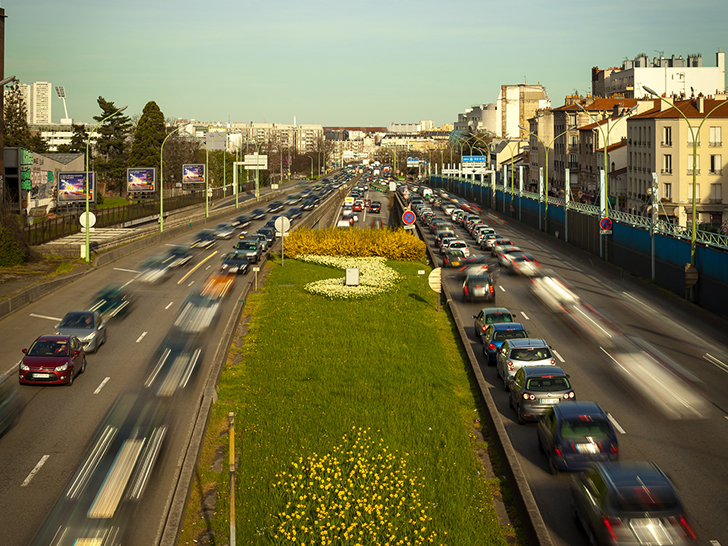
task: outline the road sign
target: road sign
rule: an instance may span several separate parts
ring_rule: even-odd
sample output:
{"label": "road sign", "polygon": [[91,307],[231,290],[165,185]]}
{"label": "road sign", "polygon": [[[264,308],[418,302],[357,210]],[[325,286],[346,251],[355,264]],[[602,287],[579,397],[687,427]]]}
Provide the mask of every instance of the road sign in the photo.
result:
{"label": "road sign", "polygon": [[410,168],[418,168],[420,164],[420,160],[416,158],[407,158],[407,167]]}
{"label": "road sign", "polygon": [[281,216],[275,220],[275,227],[277,232],[285,234],[289,230],[290,226],[290,221],[287,217]]}
{"label": "road sign", "polygon": [[402,220],[405,225],[408,226],[414,224],[416,218],[414,213],[413,212],[408,210],[409,211],[404,212],[402,216]]}
{"label": "road sign", "polygon": [[486,165],[478,166],[471,166],[463,165],[462,174],[469,175],[476,175],[474,174],[482,175],[486,174],[487,170]]}
{"label": "road sign", "polygon": [[607,231],[612,229],[612,223],[611,219],[607,218],[602,218],[600,222],[600,225],[601,229]]}
{"label": "road sign", "polygon": [[487,160],[486,156],[462,156],[462,163],[470,166],[474,166],[478,164],[487,165]]}
{"label": "road sign", "polygon": [[442,169],[442,174],[447,175],[455,175],[460,174],[460,170],[458,169],[449,169],[445,168],[447,169]]}
{"label": "road sign", "polygon": [[441,293],[442,289],[441,280],[441,268],[434,268],[428,277],[428,283],[431,289],[437,293]]}
{"label": "road sign", "polygon": [[87,212],[89,213],[84,212],[79,218],[79,223],[80,221],[81,226],[86,227],[87,222],[86,220],[86,216],[88,213],[88,224],[89,228],[93,227],[95,225],[96,221],[96,217],[94,213],[92,212]]}
{"label": "road sign", "polygon": [[688,289],[692,288],[697,282],[699,276],[698,271],[696,267],[688,263],[689,264],[685,264],[685,288]]}
{"label": "road sign", "polygon": [[728,235],[728,220],[726,220],[722,225],[722,226],[721,230],[724,235]]}

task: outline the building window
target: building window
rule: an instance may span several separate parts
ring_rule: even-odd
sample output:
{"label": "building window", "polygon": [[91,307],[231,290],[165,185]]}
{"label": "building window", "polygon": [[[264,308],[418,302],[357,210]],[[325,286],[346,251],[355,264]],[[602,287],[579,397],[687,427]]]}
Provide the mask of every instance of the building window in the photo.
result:
{"label": "building window", "polygon": [[[693,146],[693,136],[690,132],[688,135],[688,146],[691,147]],[[698,137],[697,138],[697,146],[700,146],[700,135],[698,134],[694,136]]]}
{"label": "building window", "polygon": [[670,154],[664,154],[663,168],[662,172],[665,173],[671,174],[672,172],[672,155]]}
{"label": "building window", "polygon": [[664,189],[663,196],[664,198],[670,201],[672,200],[672,184],[670,183],[665,183],[664,185]]}
{"label": "building window", "polygon": [[710,126],[710,134],[709,147],[718,147],[722,146],[722,128],[719,126]]}
{"label": "building window", "polygon": [[722,155],[718,154],[712,154],[710,161],[710,174],[715,174],[722,175]]}
{"label": "building window", "polygon": [[570,135],[569,138],[571,147],[576,147],[577,145],[577,135]]}
{"label": "building window", "polygon": [[712,203],[722,203],[722,183],[714,183],[716,184],[711,184],[711,188],[710,201]]}
{"label": "building window", "polygon": [[671,126],[665,126],[663,129],[663,138],[662,145],[668,147],[672,146],[672,130]]}
{"label": "building window", "polygon": [[693,198],[693,195],[695,195],[695,201],[700,203],[701,199],[700,188],[700,184],[695,184],[695,194],[693,194],[693,184],[688,184],[687,189],[688,187],[688,202],[692,202]]}
{"label": "building window", "polygon": [[575,154],[570,154],[569,157],[569,169],[579,170],[578,169],[579,164],[578,161],[578,156]]}
{"label": "building window", "polygon": [[[695,157],[691,153],[688,157],[688,175],[692,175],[695,168],[695,174],[700,174],[700,155],[695,155]],[[694,158],[695,160],[695,167],[693,163]]]}

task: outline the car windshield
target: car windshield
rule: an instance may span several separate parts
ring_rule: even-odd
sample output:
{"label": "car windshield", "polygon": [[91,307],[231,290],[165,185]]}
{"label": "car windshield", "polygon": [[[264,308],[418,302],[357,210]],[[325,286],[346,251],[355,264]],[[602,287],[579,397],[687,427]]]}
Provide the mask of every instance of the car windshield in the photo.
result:
{"label": "car windshield", "polygon": [[503,331],[497,331],[494,336],[494,341],[504,341],[510,339],[525,339],[527,336],[526,332],[522,330],[507,330]]}
{"label": "car windshield", "polygon": [[573,439],[580,439],[588,437],[607,437],[611,436],[611,429],[609,424],[606,420],[599,418],[594,419],[589,416],[582,416],[584,417],[566,419],[561,423],[560,432],[562,438],[566,440]]}
{"label": "car windshield", "polygon": [[91,329],[94,327],[93,320],[93,315],[85,313],[83,314],[68,314],[63,318],[58,327],[61,328],[76,328]]}
{"label": "car windshield", "polygon": [[486,315],[486,324],[500,323],[509,322],[513,322],[511,316],[506,314],[500,313],[494,313]]}
{"label": "car windshield", "polygon": [[238,243],[237,248],[241,250],[256,250],[257,248],[257,243],[252,241],[248,242],[244,241]]}
{"label": "car windshield", "polygon": [[36,340],[30,348],[27,353],[30,356],[68,356],[68,342],[65,340]]}
{"label": "car windshield", "polygon": [[611,500],[615,507],[621,510],[631,512],[641,512],[672,511],[680,508],[680,503],[673,489],[662,483],[655,485],[650,485],[648,480],[648,484],[641,484],[630,487],[619,487],[619,493]]}
{"label": "car windshield", "polygon": [[565,377],[541,377],[537,378],[529,378],[526,384],[526,389],[535,392],[546,392],[567,390],[571,388],[568,379]]}
{"label": "car windshield", "polygon": [[223,261],[241,260],[239,259],[243,258],[235,252],[230,252],[232,253],[229,253],[225,256]]}
{"label": "car windshield", "polygon": [[551,358],[551,354],[548,348],[542,347],[544,348],[520,348],[512,349],[510,355],[510,360],[527,361],[534,361],[543,360]]}

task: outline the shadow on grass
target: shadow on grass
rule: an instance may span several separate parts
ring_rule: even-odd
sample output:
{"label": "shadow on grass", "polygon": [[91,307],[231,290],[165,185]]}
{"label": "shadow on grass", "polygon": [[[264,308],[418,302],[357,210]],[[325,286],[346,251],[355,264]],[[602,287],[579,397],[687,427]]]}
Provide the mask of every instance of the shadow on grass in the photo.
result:
{"label": "shadow on grass", "polygon": [[427,301],[420,295],[415,293],[411,293],[410,292],[409,297],[419,302],[423,303],[427,303]]}

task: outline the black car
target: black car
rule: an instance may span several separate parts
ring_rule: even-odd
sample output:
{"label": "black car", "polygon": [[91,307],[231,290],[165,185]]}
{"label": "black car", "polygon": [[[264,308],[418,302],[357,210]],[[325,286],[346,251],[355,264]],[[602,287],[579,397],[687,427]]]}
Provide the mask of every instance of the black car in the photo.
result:
{"label": "black car", "polygon": [[201,230],[197,235],[195,240],[190,248],[206,249],[210,248],[216,244],[218,240],[217,235],[213,230]]}
{"label": "black car", "polygon": [[251,237],[238,241],[234,247],[235,252],[240,254],[246,258],[249,262],[257,264],[260,261],[263,251],[262,245],[258,237]]}
{"label": "black car", "polygon": [[474,302],[477,300],[485,300],[495,303],[496,298],[493,275],[486,269],[470,273],[468,273],[463,283],[463,302]]}
{"label": "black car", "polygon": [[98,312],[107,321],[113,318],[125,316],[131,309],[133,298],[132,292],[127,288],[120,284],[110,284],[103,288],[93,296],[88,307],[89,310]]}
{"label": "black car", "polygon": [[267,238],[268,244],[268,249],[272,246],[276,239],[276,231],[274,227],[262,227],[256,232],[263,235]]}
{"label": "black car", "polygon": [[269,204],[266,209],[266,212],[270,213],[274,213],[279,212],[284,209],[284,203],[280,201],[274,201],[270,203]]}
{"label": "black car", "polygon": [[253,218],[250,214],[243,214],[236,217],[231,223],[237,228],[244,229],[250,225]]}
{"label": "black car", "polygon": [[291,221],[298,219],[302,216],[303,211],[301,208],[297,207],[291,207],[285,214],[285,216],[289,218]]}
{"label": "black car", "polygon": [[164,258],[164,260],[170,264],[170,267],[174,268],[181,267],[190,263],[195,255],[191,252],[189,247],[179,245],[171,247]]}
{"label": "black car", "polygon": [[372,201],[369,206],[369,212],[372,213],[380,213],[381,211],[381,202],[377,201]]}
{"label": "black car", "polygon": [[[241,250],[237,250],[224,255],[221,269],[226,272],[240,274],[247,274],[249,265],[248,257],[245,251]],[[240,245],[243,242],[241,240],[236,246]]]}
{"label": "black car", "polygon": [[258,208],[251,211],[250,216],[253,220],[263,219],[266,215],[266,211],[264,209]]}
{"label": "black car", "polygon": [[619,454],[617,437],[606,413],[597,403],[588,401],[574,401],[559,404],[552,408],[539,420],[537,428],[537,438],[539,450],[547,456],[550,470],[554,475],[561,471],[579,471],[587,469],[596,462],[617,461]]}
{"label": "black car", "polygon": [[586,532],[592,544],[600,545],[623,544],[642,544],[682,546],[696,543],[697,537],[675,488],[664,472],[653,462],[612,462],[596,464],[586,472],[573,477],[571,489],[572,497],[572,515]]}
{"label": "black car", "polygon": [[443,267],[448,267],[455,268],[460,267],[461,263],[465,258],[464,252],[460,249],[452,249],[454,250],[446,251],[443,255]]}

